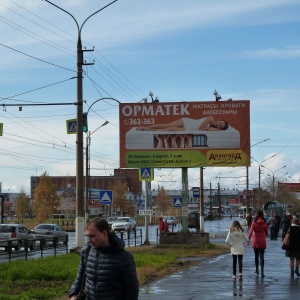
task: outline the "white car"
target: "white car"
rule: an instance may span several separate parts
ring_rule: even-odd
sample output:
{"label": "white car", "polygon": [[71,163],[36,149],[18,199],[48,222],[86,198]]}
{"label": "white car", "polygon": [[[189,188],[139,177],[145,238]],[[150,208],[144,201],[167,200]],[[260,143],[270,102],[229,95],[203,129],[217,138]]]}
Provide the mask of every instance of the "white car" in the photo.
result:
{"label": "white car", "polygon": [[134,218],[130,217],[119,217],[118,219],[114,221],[111,227],[112,229],[112,231],[126,231],[135,230],[136,226],[136,222]]}
{"label": "white car", "polygon": [[175,226],[177,225],[177,221],[175,216],[166,216],[162,219],[164,219],[164,223],[165,221],[168,225]]}
{"label": "white car", "polygon": [[111,228],[112,224],[119,218],[117,217],[108,217],[107,220],[108,224],[109,224],[111,230]]}

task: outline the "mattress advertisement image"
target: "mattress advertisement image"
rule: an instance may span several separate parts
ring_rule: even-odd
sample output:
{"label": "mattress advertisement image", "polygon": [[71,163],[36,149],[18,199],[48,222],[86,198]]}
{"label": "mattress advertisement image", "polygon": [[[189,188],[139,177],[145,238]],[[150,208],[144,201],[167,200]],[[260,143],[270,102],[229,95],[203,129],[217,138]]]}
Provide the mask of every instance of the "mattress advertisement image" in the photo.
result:
{"label": "mattress advertisement image", "polygon": [[119,108],[120,124],[120,168],[163,167],[176,167],[233,166],[250,166],[250,100],[232,100],[230,101],[184,102],[162,102],[140,103],[122,103]]}

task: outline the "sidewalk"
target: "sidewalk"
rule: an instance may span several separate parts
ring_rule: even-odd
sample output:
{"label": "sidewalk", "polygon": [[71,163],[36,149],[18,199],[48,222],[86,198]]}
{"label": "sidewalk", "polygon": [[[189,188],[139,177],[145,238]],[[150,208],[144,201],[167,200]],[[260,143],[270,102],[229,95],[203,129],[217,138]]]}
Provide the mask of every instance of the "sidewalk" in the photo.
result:
{"label": "sidewalk", "polygon": [[[196,266],[182,271],[140,289],[140,294],[139,299],[152,300],[176,299],[180,300],[209,299],[235,299],[239,298],[248,299],[268,299],[272,300],[297,299],[300,297],[300,277],[290,278],[289,258],[285,256],[285,252],[281,248],[281,237],[277,240],[271,240],[267,236],[267,248],[265,254],[265,277],[255,276],[254,252],[251,246],[245,246],[246,249],[243,261],[243,280],[241,281],[232,279],[232,259],[231,254],[221,256],[207,260]],[[225,236],[221,238],[210,238],[210,242],[218,244],[225,242]]]}

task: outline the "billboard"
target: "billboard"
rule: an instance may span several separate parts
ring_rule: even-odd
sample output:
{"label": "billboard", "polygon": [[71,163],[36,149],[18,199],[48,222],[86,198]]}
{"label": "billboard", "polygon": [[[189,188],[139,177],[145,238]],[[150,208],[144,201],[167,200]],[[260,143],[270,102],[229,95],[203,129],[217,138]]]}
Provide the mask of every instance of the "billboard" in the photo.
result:
{"label": "billboard", "polygon": [[120,126],[120,168],[128,168],[154,167],[159,168],[219,166],[218,167],[250,166],[250,100],[240,100],[238,101],[181,102],[124,103],[120,104],[119,108]]}
{"label": "billboard", "polygon": [[287,191],[294,194],[298,200],[299,198],[300,200],[300,183],[285,183],[281,182],[279,183],[278,184],[279,192],[283,194],[284,196],[285,191]]}

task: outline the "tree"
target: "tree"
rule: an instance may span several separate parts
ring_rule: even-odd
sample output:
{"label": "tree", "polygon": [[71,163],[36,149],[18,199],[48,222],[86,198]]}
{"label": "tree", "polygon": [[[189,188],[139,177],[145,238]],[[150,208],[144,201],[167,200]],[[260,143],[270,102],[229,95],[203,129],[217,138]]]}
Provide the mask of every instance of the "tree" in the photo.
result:
{"label": "tree", "polygon": [[116,181],[111,187],[112,192],[113,190],[113,205],[115,208],[119,208],[121,213],[121,216],[123,216],[123,213],[128,212],[130,212],[130,203],[128,199],[127,201],[127,196],[128,187],[126,182]]}
{"label": "tree", "polygon": [[16,200],[16,215],[18,219],[21,219],[21,222],[22,224],[25,217],[26,213],[28,213],[29,206],[28,202],[29,196],[26,194],[24,189],[22,187],[20,191]]}
{"label": "tree", "polygon": [[160,187],[160,189],[159,189],[156,201],[157,210],[161,212],[164,216],[166,212],[173,207],[172,204],[172,200],[170,196],[168,196],[164,188],[165,187]]}
{"label": "tree", "polygon": [[38,223],[42,222],[48,217],[55,213],[60,204],[60,197],[57,195],[55,185],[52,184],[50,178],[46,172],[40,177],[38,184],[34,193],[33,206],[33,211],[36,217]]}
{"label": "tree", "polygon": [[10,207],[11,209],[10,204],[8,201],[4,201],[3,204],[3,208],[4,214],[5,216],[9,216],[10,214]]}

